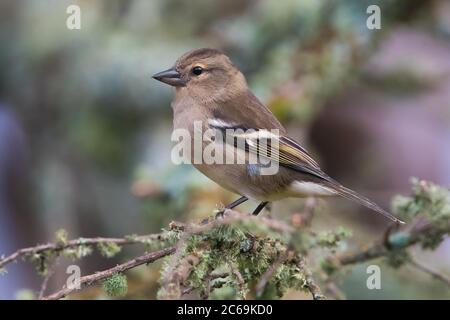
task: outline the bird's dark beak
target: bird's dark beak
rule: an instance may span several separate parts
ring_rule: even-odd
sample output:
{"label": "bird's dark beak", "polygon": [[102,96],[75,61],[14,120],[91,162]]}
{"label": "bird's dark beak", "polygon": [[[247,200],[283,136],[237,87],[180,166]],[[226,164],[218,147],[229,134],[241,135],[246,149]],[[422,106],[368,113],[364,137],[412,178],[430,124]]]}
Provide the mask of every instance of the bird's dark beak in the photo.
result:
{"label": "bird's dark beak", "polygon": [[175,87],[181,87],[186,85],[186,84],[185,80],[183,80],[180,73],[173,67],[167,70],[154,74],[152,77],[157,80]]}

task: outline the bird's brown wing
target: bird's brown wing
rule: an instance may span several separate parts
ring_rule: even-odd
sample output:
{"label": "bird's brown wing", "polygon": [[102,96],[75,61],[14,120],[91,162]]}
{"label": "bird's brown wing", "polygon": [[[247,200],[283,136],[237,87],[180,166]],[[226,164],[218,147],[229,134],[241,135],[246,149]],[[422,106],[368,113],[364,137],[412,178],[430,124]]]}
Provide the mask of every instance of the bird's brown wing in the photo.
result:
{"label": "bird's brown wing", "polygon": [[227,143],[233,144],[235,147],[244,149],[248,152],[267,159],[277,162],[282,166],[300,172],[309,174],[322,180],[332,182],[333,180],[321,170],[318,164],[305,149],[292,139],[288,137],[279,134],[278,129],[272,130],[249,128],[245,125],[233,123],[229,123],[225,121],[216,119],[209,120],[209,127],[220,130]]}
{"label": "bird's brown wing", "polygon": [[[322,171],[317,163],[305,149],[292,139],[265,129],[255,129],[247,128],[243,125],[229,124],[222,121],[214,120],[209,123],[210,127],[220,130],[225,138],[226,143],[232,143],[235,147],[244,148],[248,152],[268,159],[279,163],[279,165],[301,173],[311,175],[319,184],[330,188],[336,192],[336,194],[367,207],[376,212],[395,222],[404,223],[369,199],[348,188],[345,187]],[[225,129],[233,129],[228,131]]]}
{"label": "bird's brown wing", "polygon": [[[273,136],[268,140],[269,149],[277,149],[269,158],[283,166],[297,171],[310,174],[320,179],[328,181],[333,180],[322,171],[317,163],[305,149],[292,139],[286,137],[286,130],[268,108],[249,90],[247,90],[230,101],[222,103],[212,108],[210,126],[221,130],[225,134],[225,129],[231,129],[237,131],[244,130],[244,135],[236,135],[236,139],[245,139],[245,144],[238,144],[244,146],[248,151],[258,154],[263,150],[262,138],[254,135],[250,136],[244,136],[251,131],[259,131],[263,136],[266,131]],[[270,143],[276,144],[277,148],[270,147]]]}
{"label": "bird's brown wing", "polygon": [[269,109],[262,103],[259,100],[250,90],[247,90],[230,100],[219,103],[211,108],[211,118],[219,119],[229,124],[233,124],[237,126],[243,124],[248,128],[272,130],[270,129],[278,129],[281,135],[286,135],[286,130]]}

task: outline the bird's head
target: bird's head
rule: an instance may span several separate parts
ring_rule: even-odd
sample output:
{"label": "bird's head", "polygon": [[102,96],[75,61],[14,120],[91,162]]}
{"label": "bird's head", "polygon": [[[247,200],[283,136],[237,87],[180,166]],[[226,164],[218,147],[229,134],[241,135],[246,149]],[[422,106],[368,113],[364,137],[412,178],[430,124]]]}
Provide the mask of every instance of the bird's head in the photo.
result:
{"label": "bird's head", "polygon": [[219,50],[206,48],[189,51],[178,59],[173,67],[152,76],[157,80],[175,87],[179,90],[187,90],[191,96],[205,100],[214,99],[214,100],[231,98],[230,96],[247,89],[247,85],[244,77],[240,71],[236,68],[228,57]]}

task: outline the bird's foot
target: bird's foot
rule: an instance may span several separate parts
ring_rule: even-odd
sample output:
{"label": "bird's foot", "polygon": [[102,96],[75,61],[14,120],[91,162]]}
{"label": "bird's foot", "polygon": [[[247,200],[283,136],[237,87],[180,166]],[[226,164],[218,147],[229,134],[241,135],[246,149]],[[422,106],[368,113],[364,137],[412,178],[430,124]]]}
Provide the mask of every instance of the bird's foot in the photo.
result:
{"label": "bird's foot", "polygon": [[224,216],[226,212],[226,210],[229,210],[225,207],[220,209],[215,210],[215,219],[222,219]]}

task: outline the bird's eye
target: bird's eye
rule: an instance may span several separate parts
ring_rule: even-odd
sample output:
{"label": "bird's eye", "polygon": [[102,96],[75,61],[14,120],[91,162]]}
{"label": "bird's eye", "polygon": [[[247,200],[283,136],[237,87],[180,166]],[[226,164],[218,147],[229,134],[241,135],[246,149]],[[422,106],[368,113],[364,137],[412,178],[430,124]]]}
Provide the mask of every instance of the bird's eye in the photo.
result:
{"label": "bird's eye", "polygon": [[199,66],[195,66],[192,70],[192,73],[197,76],[201,74],[203,72],[203,68]]}

